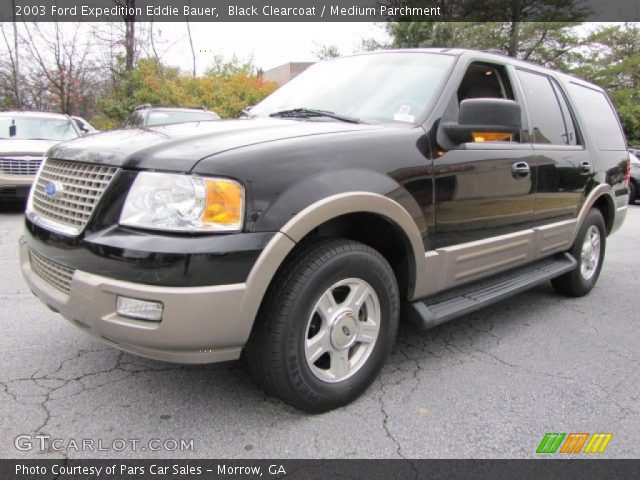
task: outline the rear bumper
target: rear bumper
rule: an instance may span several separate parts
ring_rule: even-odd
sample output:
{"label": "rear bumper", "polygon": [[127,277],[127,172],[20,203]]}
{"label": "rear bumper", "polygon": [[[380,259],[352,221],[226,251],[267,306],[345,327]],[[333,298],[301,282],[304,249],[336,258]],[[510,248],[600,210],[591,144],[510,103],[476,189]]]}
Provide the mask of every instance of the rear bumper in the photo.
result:
{"label": "rear bumper", "polygon": [[[140,284],[117,280],[77,270],[73,272],[69,295],[54,287],[34,272],[31,266],[27,241],[23,236],[20,241],[21,268],[26,281],[32,291],[43,303],[61,314],[79,328],[111,346],[139,355],[159,360],[181,363],[209,363],[238,359],[253,321],[247,325],[241,320],[243,301],[246,291],[246,284],[219,285],[211,287],[168,287]],[[116,313],[116,299],[118,295],[141,299],[159,301],[164,305],[163,319],[159,322],[149,322],[122,317]]]}

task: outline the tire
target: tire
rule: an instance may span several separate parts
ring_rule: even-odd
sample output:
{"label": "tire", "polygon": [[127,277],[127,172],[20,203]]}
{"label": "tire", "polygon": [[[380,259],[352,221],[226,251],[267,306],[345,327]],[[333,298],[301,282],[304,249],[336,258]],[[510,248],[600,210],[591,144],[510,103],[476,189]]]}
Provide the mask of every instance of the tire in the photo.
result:
{"label": "tire", "polygon": [[[590,292],[595,285],[599,276],[604,261],[606,242],[606,231],[604,219],[599,209],[592,208],[588,214],[569,253],[577,260],[577,268],[550,281],[557,292],[568,296],[581,297]],[[593,248],[589,248],[588,244],[592,244]]]}
{"label": "tire", "polygon": [[[362,394],[376,378],[395,341],[399,318],[399,293],[393,270],[383,256],[375,250],[358,242],[340,239],[324,239],[301,245],[282,267],[269,288],[245,350],[247,364],[255,379],[266,392],[301,410],[314,413],[325,412],[351,402]],[[352,302],[357,293],[361,298],[360,302]]]}
{"label": "tire", "polygon": [[632,181],[630,181],[629,188],[629,204],[635,204],[635,202],[637,198],[637,189],[635,183]]}

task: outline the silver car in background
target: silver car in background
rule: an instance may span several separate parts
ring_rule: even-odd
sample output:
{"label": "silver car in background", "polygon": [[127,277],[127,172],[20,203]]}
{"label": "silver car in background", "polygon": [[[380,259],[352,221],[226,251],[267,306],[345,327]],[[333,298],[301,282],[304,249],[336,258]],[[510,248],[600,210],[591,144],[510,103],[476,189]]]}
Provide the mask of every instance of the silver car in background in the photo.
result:
{"label": "silver car in background", "polygon": [[47,150],[52,146],[62,141],[73,139],[78,137],[82,134],[70,117],[62,114],[39,112],[5,111],[0,113],[0,201],[6,201],[26,199],[32,183]]}

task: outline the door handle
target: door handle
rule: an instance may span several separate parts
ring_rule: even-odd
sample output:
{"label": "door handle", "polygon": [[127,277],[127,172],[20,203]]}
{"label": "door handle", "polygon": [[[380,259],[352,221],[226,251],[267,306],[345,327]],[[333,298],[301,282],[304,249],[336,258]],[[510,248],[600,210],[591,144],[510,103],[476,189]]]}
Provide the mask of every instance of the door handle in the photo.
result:
{"label": "door handle", "polygon": [[591,165],[589,162],[585,161],[583,162],[581,162],[578,168],[580,173],[590,173],[591,171]]}
{"label": "door handle", "polygon": [[530,166],[525,162],[517,162],[512,165],[512,173],[513,177],[517,179],[520,178],[524,178],[528,176],[530,172]]}

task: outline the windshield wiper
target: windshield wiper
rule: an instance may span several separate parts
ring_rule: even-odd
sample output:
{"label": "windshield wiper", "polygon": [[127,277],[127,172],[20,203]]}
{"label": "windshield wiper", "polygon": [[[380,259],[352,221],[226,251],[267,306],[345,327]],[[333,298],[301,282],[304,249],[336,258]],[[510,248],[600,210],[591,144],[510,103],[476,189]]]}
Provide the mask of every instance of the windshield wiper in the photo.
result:
{"label": "windshield wiper", "polygon": [[296,118],[322,117],[326,117],[349,123],[354,123],[356,124],[363,123],[360,119],[339,114],[330,111],[306,108],[295,108],[275,112],[268,115],[271,117],[281,117],[285,118],[289,117]]}

